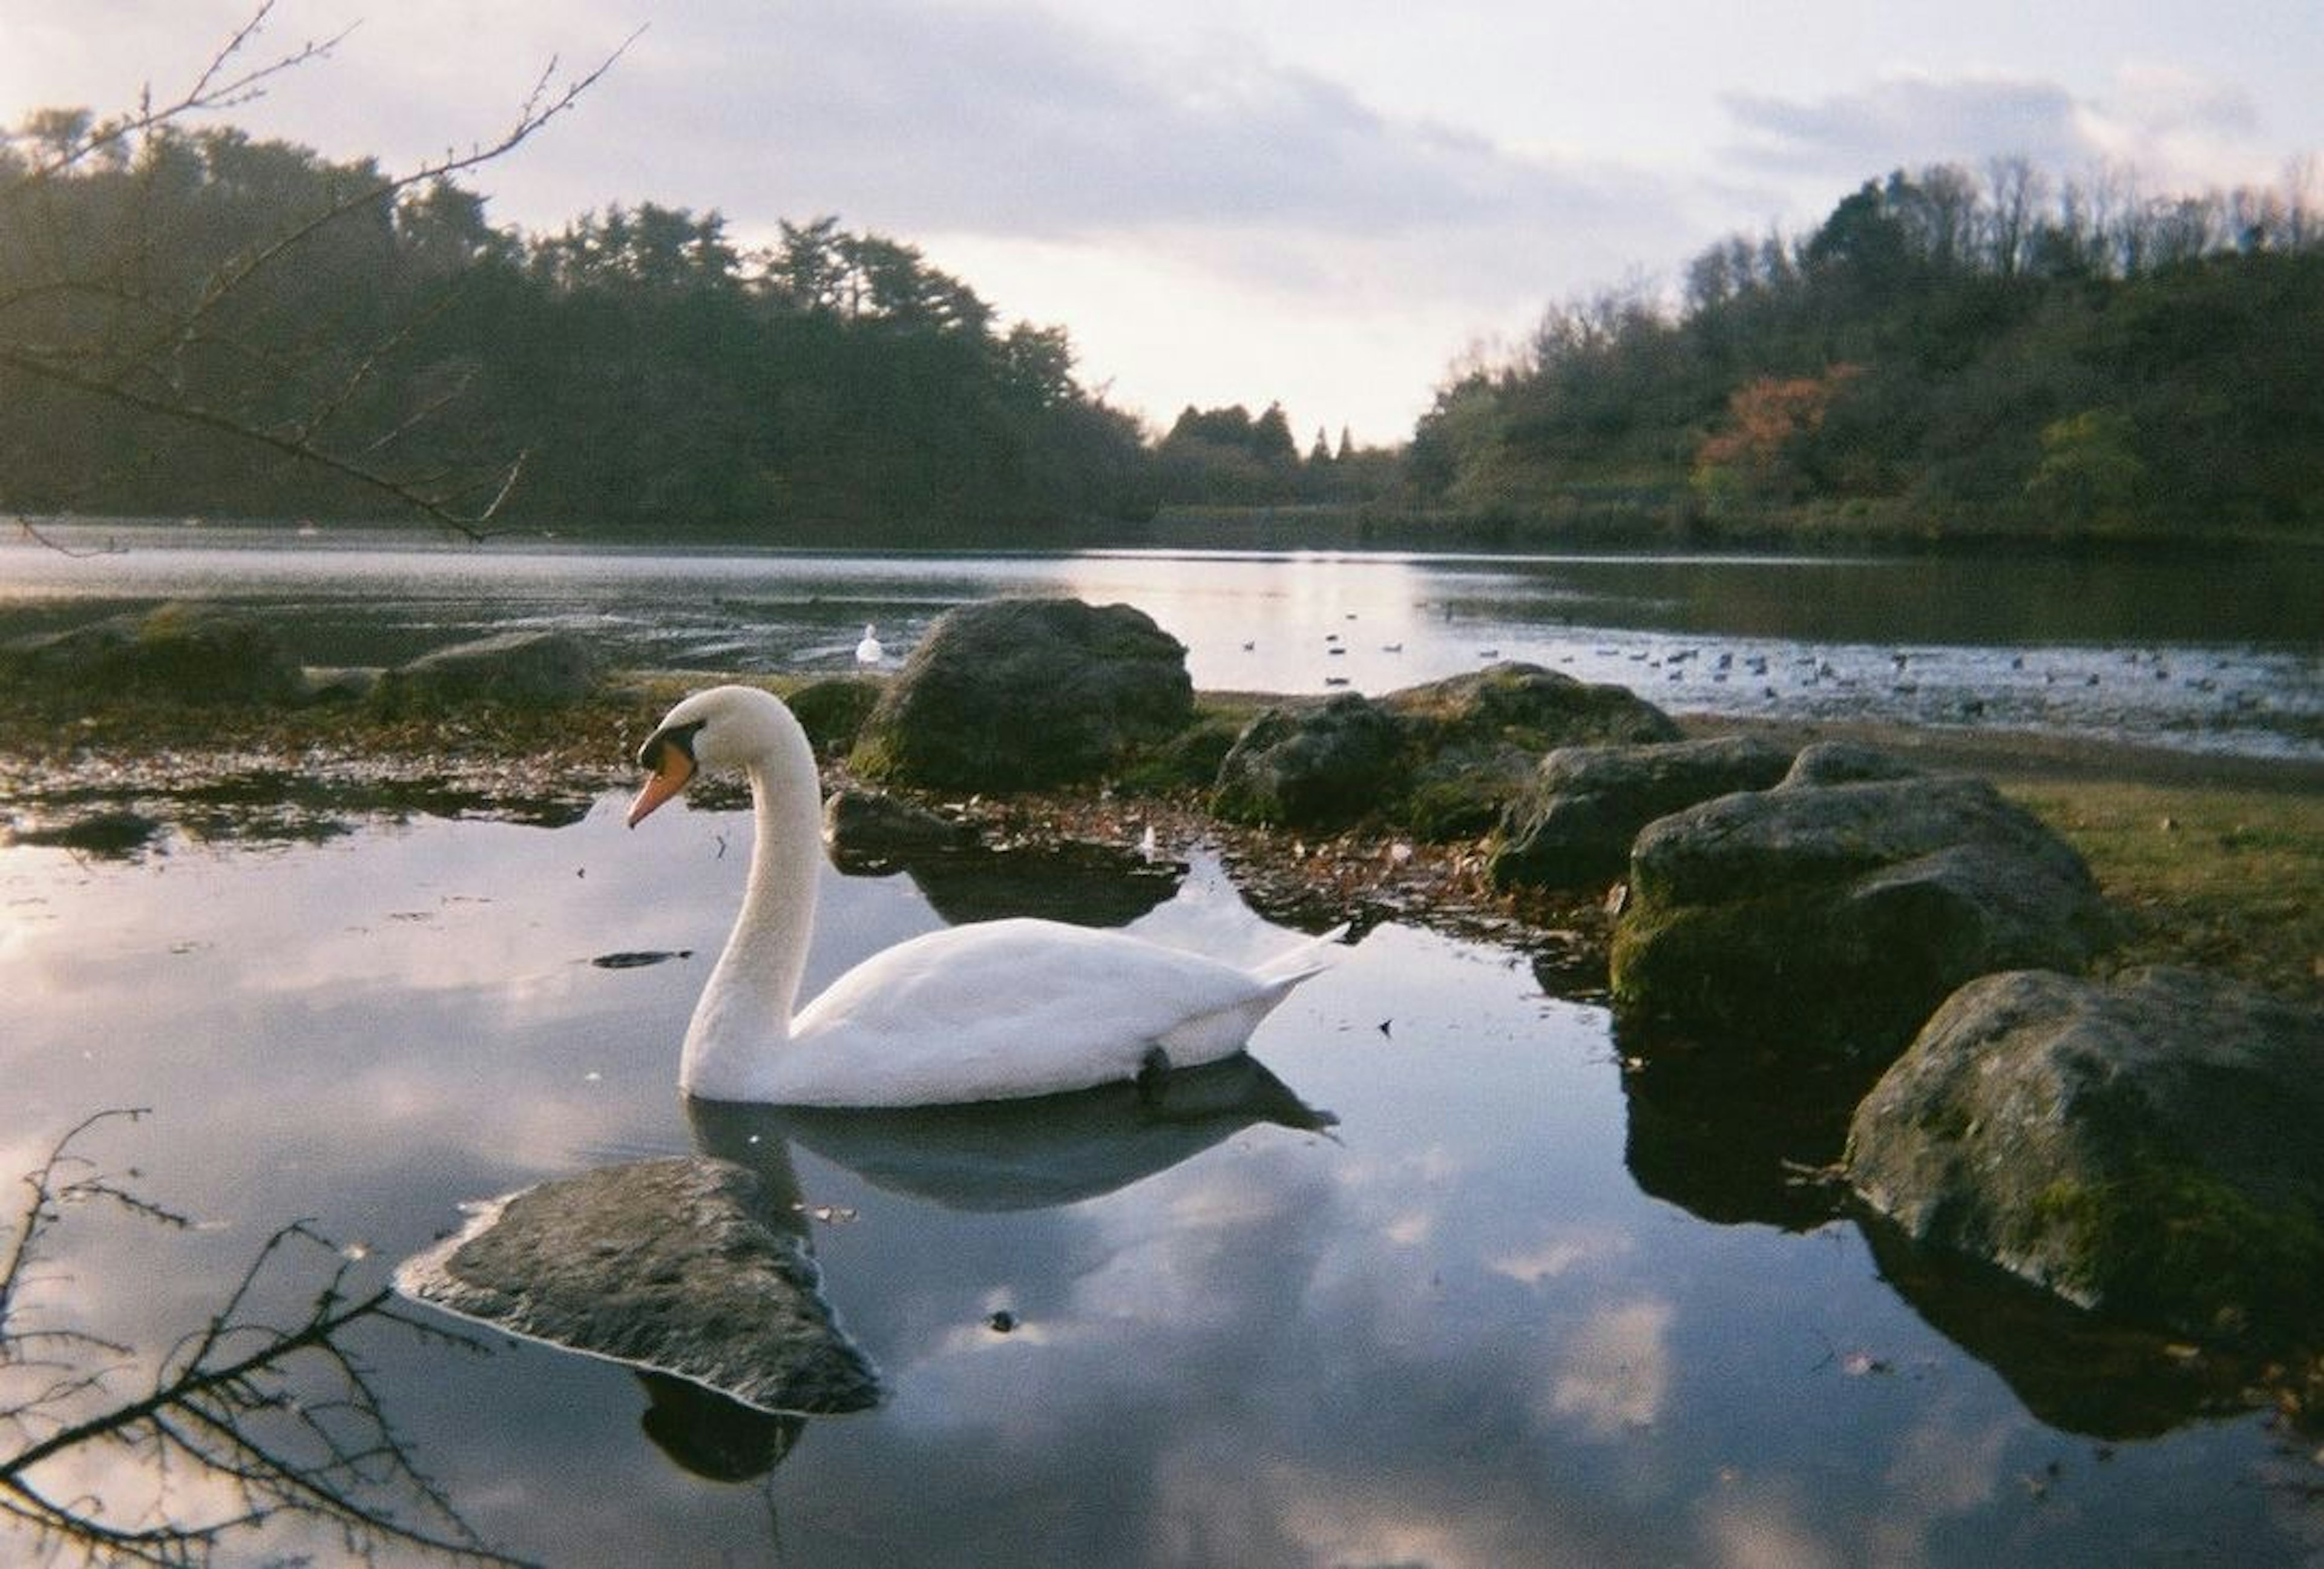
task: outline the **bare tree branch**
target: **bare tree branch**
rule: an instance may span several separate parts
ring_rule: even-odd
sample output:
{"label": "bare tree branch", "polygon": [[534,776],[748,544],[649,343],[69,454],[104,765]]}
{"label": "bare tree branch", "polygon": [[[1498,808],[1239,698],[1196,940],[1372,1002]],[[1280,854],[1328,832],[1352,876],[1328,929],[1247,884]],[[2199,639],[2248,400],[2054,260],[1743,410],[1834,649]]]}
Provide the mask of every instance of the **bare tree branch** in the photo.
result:
{"label": "bare tree branch", "polygon": [[[84,1120],[55,1145],[46,1161],[24,1179],[31,1195],[0,1270],[0,1369],[62,1371],[0,1414],[0,1438],[12,1430],[25,1439],[13,1453],[0,1451],[0,1524],[37,1541],[68,1545],[90,1561],[178,1565],[208,1563],[227,1540],[281,1525],[322,1526],[336,1534],[351,1556],[367,1560],[389,1546],[461,1563],[497,1565],[517,1562],[484,1543],[441,1486],[421,1471],[392,1424],[371,1370],[347,1344],[346,1333],[365,1323],[391,1324],[431,1342],[475,1344],[397,1312],[390,1290],[349,1291],[353,1262],[305,1222],[282,1226],[264,1243],[215,1314],[160,1357],[144,1394],[110,1403],[105,1389],[120,1366],[78,1372],[66,1361],[23,1356],[29,1337],[58,1343],[56,1356],[119,1347],[78,1331],[26,1332],[7,1316],[68,1201],[124,1202],[138,1217],[164,1223],[178,1218],[100,1174],[72,1148],[97,1123],[143,1112],[108,1111]],[[153,1503],[130,1518],[117,1518],[100,1497],[51,1495],[42,1478],[50,1463],[106,1448],[135,1457],[153,1485]],[[337,1256],[335,1266],[296,1320],[277,1325],[258,1315],[260,1288],[297,1265],[294,1250]],[[174,1505],[179,1491],[191,1491],[198,1504]]]}
{"label": "bare tree branch", "polygon": [[[490,460],[466,475],[413,470],[394,461],[400,444],[440,424],[453,392],[427,397],[382,433],[349,448],[333,439],[333,428],[374,376],[381,359],[415,328],[408,322],[355,356],[353,365],[314,390],[306,407],[287,418],[205,401],[186,392],[180,368],[196,351],[265,362],[272,357],[255,342],[220,324],[229,304],[250,296],[260,275],[284,265],[334,226],[364,211],[391,210],[410,192],[502,159],[576,106],[636,42],[635,32],[593,68],[567,78],[552,57],[499,135],[396,171],[358,180],[226,257],[184,297],[166,300],[135,285],[134,271],[78,268],[60,258],[57,275],[0,294],[0,309],[51,300],[110,308],[108,337],[97,343],[0,338],[0,367],[185,428],[229,437],[355,485],[471,540],[483,540],[524,471],[527,453]],[[157,105],[149,88],[135,111],[87,125],[0,187],[0,198],[39,188],[92,159],[120,158],[128,147],[191,118],[247,104],[283,74],[327,56],[349,35],[346,32],[254,61],[256,42],[273,14],[273,0],[263,0],[184,91]],[[300,387],[313,365],[287,365],[272,384]],[[26,536],[54,546],[36,524],[18,518]]]}

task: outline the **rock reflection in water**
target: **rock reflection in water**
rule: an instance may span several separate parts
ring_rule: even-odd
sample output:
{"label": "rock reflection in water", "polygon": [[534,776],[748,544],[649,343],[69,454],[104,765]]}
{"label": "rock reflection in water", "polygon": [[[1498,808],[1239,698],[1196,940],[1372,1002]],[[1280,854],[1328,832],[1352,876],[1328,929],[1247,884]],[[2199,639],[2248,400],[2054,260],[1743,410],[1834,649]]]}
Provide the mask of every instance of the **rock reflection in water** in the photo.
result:
{"label": "rock reflection in water", "polygon": [[2232,1354],[2197,1350],[2160,1334],[2087,1312],[1987,1264],[1916,1245],[1891,1223],[1869,1214],[1858,1220],[1882,1277],[1931,1326],[2000,1377],[2035,1417],[2059,1429],[2115,1442],[2157,1437],[2202,1417],[2236,1414],[2263,1402],[2250,1384],[2255,1370]]}
{"label": "rock reflection in water", "polygon": [[636,1375],[649,1402],[640,1419],[641,1429],[670,1460],[690,1474],[722,1483],[742,1483],[768,1475],[789,1455],[809,1424],[806,1415],[766,1412],[687,1380],[640,1370]]}
{"label": "rock reflection in water", "polygon": [[1148,861],[1131,851],[1083,843],[991,849],[964,826],[956,835],[898,837],[860,829],[831,839],[833,864],[850,875],[908,874],[946,923],[957,925],[1024,915],[1094,928],[1122,928],[1152,912],[1175,896],[1187,868],[1181,863]]}
{"label": "rock reflection in water", "polygon": [[1618,1028],[1616,1037],[1627,1103],[1626,1161],[1640,1188],[1717,1224],[1766,1223],[1791,1231],[1810,1231],[1833,1218],[1834,1201],[1824,1186],[1805,1175],[1840,1160],[1851,1112],[1874,1076],[1858,1069],[1787,1058],[1779,1047],[1729,1039],[1709,1044],[1665,1036],[1633,1023]]}

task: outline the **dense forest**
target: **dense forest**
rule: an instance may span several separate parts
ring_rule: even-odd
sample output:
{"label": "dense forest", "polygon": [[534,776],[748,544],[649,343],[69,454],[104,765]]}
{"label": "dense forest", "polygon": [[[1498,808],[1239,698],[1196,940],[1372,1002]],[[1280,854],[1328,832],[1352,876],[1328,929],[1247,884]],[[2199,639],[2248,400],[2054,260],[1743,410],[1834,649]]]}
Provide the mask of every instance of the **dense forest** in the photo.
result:
{"label": "dense forest", "polygon": [[1449,375],[1406,449],[1361,451],[1320,429],[1304,449],[1281,407],[1187,410],[1158,434],[1083,384],[1064,328],[1010,323],[909,245],[823,219],[783,224],[771,245],[742,247],[721,216],[643,205],[586,215],[551,235],[503,230],[450,172],[419,180],[168,117],[117,135],[83,111],[47,111],[0,142],[0,508],[13,512],[373,518],[416,500],[433,515],[661,536],[695,530],[779,541],[853,537],[934,544],[1085,536],[1179,508],[1248,511],[1462,538],[1584,532],[1645,542],[1679,536],[2324,535],[2324,216],[2277,191],[2147,200],[2118,185],[2059,185],[2024,164],[1997,163],[1982,180],[1949,165],[1865,184],[1807,236],[1734,237],[1696,257],[1674,294],[1641,287],[1552,309],[1521,351]]}
{"label": "dense forest", "polygon": [[401,187],[370,162],[343,164],[226,129],[157,128],[135,141],[92,142],[86,113],[42,115],[0,152],[0,505],[16,512],[376,517],[399,491],[477,509],[506,492],[495,521],[642,530],[766,528],[779,535],[908,520],[933,543],[992,526],[1150,515],[1154,466],[1138,422],[1079,385],[1063,328],[1000,323],[982,299],[906,245],[824,220],[784,226],[771,248],[745,253],[728,240],[723,217],[647,206],[589,215],[552,235],[527,238],[486,224],[481,200],[449,179]]}
{"label": "dense forest", "polygon": [[1952,165],[1865,183],[1804,238],[1738,236],[1706,250],[1687,268],[1679,306],[1637,289],[1552,310],[1522,352],[1451,378],[1417,429],[1408,457],[1416,489],[1436,508],[1506,531],[1548,525],[1625,535],[2185,536],[2261,535],[2324,540],[2324,216],[2292,193],[2260,190],[2150,200],[2121,180],[2056,185],[2024,162],[2003,161],[1982,180]]}

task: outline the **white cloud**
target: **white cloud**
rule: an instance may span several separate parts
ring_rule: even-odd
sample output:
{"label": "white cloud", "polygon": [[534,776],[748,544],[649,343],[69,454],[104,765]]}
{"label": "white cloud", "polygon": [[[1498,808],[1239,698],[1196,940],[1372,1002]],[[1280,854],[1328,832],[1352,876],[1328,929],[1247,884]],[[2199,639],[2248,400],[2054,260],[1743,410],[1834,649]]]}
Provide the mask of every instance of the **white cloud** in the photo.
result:
{"label": "white cloud", "polygon": [[1643,1297],[1591,1312],[1560,1350],[1540,1407],[1544,1417],[1578,1422],[1593,1437],[1610,1438],[1655,1426],[1671,1392],[1674,1376],[1667,1334],[1676,1314],[1673,1303]]}

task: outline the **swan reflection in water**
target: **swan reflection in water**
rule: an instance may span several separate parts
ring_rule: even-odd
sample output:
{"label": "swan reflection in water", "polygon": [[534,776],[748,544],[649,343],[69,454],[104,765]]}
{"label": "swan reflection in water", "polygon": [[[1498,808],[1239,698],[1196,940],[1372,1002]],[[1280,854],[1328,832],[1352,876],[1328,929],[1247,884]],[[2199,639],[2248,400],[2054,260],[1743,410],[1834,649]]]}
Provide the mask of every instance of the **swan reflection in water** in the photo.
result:
{"label": "swan reflection in water", "polygon": [[1240,1053],[1222,1061],[1072,1093],[1022,1100],[879,1110],[789,1107],[689,1099],[686,1106],[698,1151],[755,1168],[769,1150],[781,1151],[781,1176],[763,1170],[761,1177],[796,1185],[787,1149],[793,1144],[855,1172],[879,1188],[962,1211],[995,1212],[1062,1206],[1112,1193],[1180,1163],[1253,1125],[1272,1124],[1305,1132],[1335,1126],[1335,1116],[1310,1106],[1256,1058]]}
{"label": "swan reflection in water", "polygon": [[1314,1133],[1336,1124],[1253,1058],[1243,1056],[1081,1092],[1018,1101],[881,1111],[810,1109],[687,1099],[695,1156],[629,1162],[553,1180],[484,1206],[463,1233],[403,1264],[395,1276],[400,1290],[438,1309],[547,1344],[629,1365],[648,1395],[642,1429],[674,1462],[696,1475],[733,1483],[768,1474],[793,1450],[810,1417],[862,1410],[879,1402],[877,1374],[831,1312],[812,1253],[807,1205],[791,1155],[795,1146],[855,1172],[878,1189],[954,1210],[1008,1213],[1067,1205],[1127,1188],[1257,1125]]}

